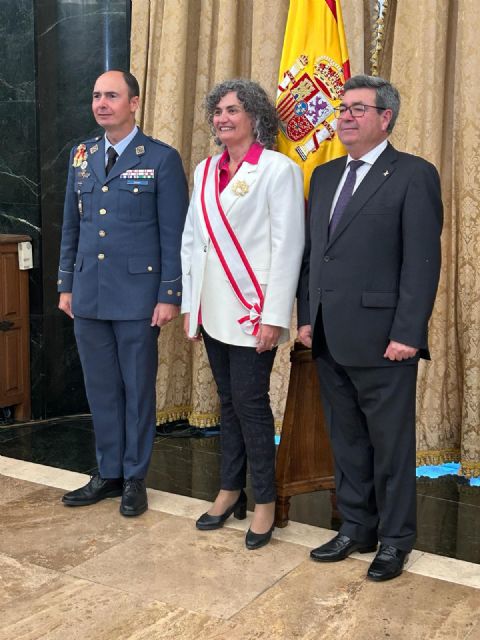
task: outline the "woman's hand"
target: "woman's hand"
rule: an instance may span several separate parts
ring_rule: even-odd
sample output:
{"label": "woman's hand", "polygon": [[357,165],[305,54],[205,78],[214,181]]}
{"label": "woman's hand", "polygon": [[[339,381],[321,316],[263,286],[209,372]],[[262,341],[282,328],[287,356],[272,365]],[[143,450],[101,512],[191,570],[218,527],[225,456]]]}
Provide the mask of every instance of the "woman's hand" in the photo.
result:
{"label": "woman's hand", "polygon": [[190,313],[185,313],[184,316],[184,329],[185,335],[187,339],[194,342],[198,342],[202,340],[202,334],[198,331],[196,335],[193,337],[189,337],[189,333]]}
{"label": "woman's hand", "polygon": [[281,331],[281,327],[263,324],[260,327],[259,332],[257,336],[257,345],[256,349],[257,353],[262,353],[262,352],[271,350],[277,346]]}

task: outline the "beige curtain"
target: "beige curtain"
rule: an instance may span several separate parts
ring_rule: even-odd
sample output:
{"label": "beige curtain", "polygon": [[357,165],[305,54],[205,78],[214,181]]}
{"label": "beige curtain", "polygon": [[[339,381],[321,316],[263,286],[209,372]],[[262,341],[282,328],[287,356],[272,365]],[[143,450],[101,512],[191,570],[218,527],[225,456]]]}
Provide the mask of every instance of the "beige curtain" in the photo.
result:
{"label": "beige curtain", "polygon": [[417,453],[418,464],[435,464],[452,460],[461,461],[465,476],[480,475],[480,227],[480,126],[474,106],[480,94],[476,71],[480,64],[480,51],[478,47],[478,26],[480,22],[480,3],[476,0],[429,0],[423,3],[416,0],[402,0],[395,5],[391,0],[389,10],[395,14],[390,17],[390,47],[385,64],[391,64],[390,79],[399,88],[402,98],[402,112],[391,140],[398,148],[427,158],[437,166],[441,175],[445,217],[442,239],[443,259],[441,280],[430,328],[432,361],[420,365],[418,386]]}
{"label": "beige curtain", "polygon": [[[422,155],[434,162],[441,172],[445,210],[442,277],[430,329],[433,360],[420,366],[418,389],[418,464],[460,460],[465,475],[480,475],[480,353],[480,278],[478,274],[480,246],[479,216],[480,192],[479,128],[474,107],[478,90],[473,78],[480,61],[476,31],[480,21],[480,4],[475,0],[385,0],[383,17],[378,21],[377,0],[341,0],[353,74],[370,71],[391,79],[402,94],[402,113],[391,141],[401,150]],[[217,81],[236,76],[255,78],[274,96],[289,0],[132,0],[132,71],[141,81],[143,100],[139,121],[145,132],[178,147],[190,182],[197,162],[213,151],[201,104],[206,93]],[[214,385],[202,346],[185,342],[180,321],[162,331],[157,389],[158,420],[189,418],[192,424],[205,426],[218,423],[218,408]],[[271,397],[278,430],[281,426],[289,375],[289,344],[280,348],[272,377]]]}
{"label": "beige curtain", "polygon": [[[140,81],[143,99],[138,121],[146,133],[175,146],[181,153],[190,186],[195,166],[213,150],[210,132],[205,122],[202,104],[206,94],[216,82],[239,76],[256,79],[274,98],[289,2],[285,0],[132,0],[132,29],[131,70]],[[159,371],[157,382],[157,417],[160,422],[183,418],[198,426],[217,425],[219,417],[217,397],[210,369],[202,345],[192,345],[184,339],[180,319],[161,331]],[[345,25],[354,72],[363,71],[364,47],[364,5],[357,0],[344,1]],[[286,344],[279,348],[271,380],[271,398],[277,431],[281,428],[290,371],[289,357],[290,345]]]}

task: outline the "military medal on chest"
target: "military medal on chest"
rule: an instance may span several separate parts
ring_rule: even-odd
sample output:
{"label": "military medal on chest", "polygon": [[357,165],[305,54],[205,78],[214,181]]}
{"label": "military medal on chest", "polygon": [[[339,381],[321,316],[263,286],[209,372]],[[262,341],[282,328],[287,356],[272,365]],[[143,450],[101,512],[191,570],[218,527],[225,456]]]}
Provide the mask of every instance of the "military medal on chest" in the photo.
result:
{"label": "military medal on chest", "polygon": [[82,165],[84,162],[86,166],[87,156],[87,152],[86,145],[82,143],[78,146],[74,155],[72,166],[75,168],[80,168],[85,169]]}

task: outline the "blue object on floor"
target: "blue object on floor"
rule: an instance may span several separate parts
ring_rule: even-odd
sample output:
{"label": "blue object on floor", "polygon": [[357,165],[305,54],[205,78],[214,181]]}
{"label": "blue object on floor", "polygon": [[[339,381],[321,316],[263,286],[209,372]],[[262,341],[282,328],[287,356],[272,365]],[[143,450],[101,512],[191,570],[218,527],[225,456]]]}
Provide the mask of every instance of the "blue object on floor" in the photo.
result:
{"label": "blue object on floor", "polygon": [[[447,475],[458,475],[460,464],[451,462],[440,465],[435,465],[421,466],[416,469],[416,477],[422,477],[436,478]],[[469,482],[471,486],[480,486],[480,477],[475,478],[470,478]],[[275,434],[275,445],[279,446],[280,440],[280,435]]]}
{"label": "blue object on floor", "polygon": [[[422,477],[437,478],[446,475],[459,475],[460,465],[459,463],[449,462],[451,463],[445,463],[441,465],[429,465],[421,466],[416,469],[416,477]],[[480,486],[480,477],[475,478],[470,478],[468,483],[472,486]]]}
{"label": "blue object on floor", "polygon": [[458,475],[460,464],[451,462],[453,463],[445,463],[441,465],[428,465],[417,467],[416,472],[417,477],[426,476],[430,478],[437,478],[446,475]]}

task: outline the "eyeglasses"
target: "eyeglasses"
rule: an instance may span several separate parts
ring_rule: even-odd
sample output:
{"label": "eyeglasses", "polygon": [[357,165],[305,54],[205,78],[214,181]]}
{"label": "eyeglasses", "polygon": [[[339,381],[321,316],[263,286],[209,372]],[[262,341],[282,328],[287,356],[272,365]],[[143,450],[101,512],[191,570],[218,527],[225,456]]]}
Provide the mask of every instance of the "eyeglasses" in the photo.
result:
{"label": "eyeglasses", "polygon": [[373,105],[357,104],[348,107],[342,104],[338,107],[334,108],[334,111],[336,118],[341,118],[345,116],[347,111],[349,111],[352,117],[357,118],[363,117],[367,109],[370,108],[376,109],[382,111],[383,111],[387,108],[382,107],[378,107]]}

